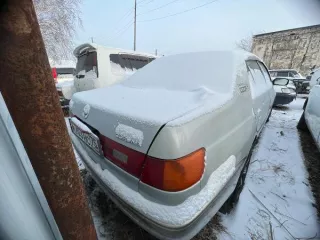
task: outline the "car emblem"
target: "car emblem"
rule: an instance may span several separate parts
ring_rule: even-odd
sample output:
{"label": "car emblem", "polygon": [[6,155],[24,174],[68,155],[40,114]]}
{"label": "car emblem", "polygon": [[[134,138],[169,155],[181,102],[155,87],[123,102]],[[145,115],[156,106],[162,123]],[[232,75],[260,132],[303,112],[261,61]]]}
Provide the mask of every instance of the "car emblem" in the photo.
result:
{"label": "car emblem", "polygon": [[85,105],[84,109],[83,107],[83,111],[82,114],[85,119],[88,117],[90,110],[90,105],[86,104],[88,105]]}

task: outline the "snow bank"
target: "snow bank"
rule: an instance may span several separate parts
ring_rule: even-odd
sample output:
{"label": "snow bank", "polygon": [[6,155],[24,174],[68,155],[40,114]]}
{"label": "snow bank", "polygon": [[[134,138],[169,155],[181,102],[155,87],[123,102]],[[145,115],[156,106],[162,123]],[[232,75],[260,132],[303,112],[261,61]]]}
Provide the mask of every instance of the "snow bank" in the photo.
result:
{"label": "snow bank", "polygon": [[122,124],[118,124],[118,125],[115,130],[116,134],[116,137],[129,143],[131,143],[137,145],[141,147],[144,137],[143,132],[139,130],[129,126]]}

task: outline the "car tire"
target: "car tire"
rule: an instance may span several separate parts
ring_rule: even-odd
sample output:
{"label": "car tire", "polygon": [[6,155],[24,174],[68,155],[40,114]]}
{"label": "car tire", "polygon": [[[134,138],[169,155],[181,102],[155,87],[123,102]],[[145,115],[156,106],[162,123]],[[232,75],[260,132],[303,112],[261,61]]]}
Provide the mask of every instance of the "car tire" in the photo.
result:
{"label": "car tire", "polygon": [[304,110],[297,125],[297,129],[301,130],[302,131],[308,131],[307,125],[305,119],[305,112]]}
{"label": "car tire", "polygon": [[236,187],[234,191],[220,209],[219,211],[224,214],[226,214],[230,213],[236,203],[238,202],[239,198],[244,186],[246,177],[250,163],[251,158],[254,146],[256,145],[257,141],[257,139],[256,138],[251,148],[245,163],[238,180]]}

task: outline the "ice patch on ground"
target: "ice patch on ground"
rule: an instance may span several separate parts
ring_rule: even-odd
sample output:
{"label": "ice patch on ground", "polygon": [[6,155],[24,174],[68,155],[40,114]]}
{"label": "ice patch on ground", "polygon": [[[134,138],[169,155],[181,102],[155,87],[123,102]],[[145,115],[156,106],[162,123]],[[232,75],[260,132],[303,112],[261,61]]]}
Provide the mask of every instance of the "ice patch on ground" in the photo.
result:
{"label": "ice patch on ground", "polygon": [[144,136],[142,131],[126,125],[122,124],[118,124],[118,125],[115,130],[116,134],[116,137],[129,143],[131,143],[137,145],[141,147],[143,142]]}

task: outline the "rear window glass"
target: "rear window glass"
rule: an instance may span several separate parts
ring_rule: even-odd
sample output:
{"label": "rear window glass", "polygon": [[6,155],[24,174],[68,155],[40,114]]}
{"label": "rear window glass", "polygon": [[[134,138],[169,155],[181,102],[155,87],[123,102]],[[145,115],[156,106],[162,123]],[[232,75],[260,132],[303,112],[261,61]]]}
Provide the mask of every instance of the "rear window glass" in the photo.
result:
{"label": "rear window glass", "polygon": [[112,72],[117,73],[121,73],[124,71],[135,71],[143,67],[155,59],[155,58],[150,57],[133,55],[127,54],[110,54],[110,60],[112,68]]}
{"label": "rear window glass", "polygon": [[271,71],[269,71],[271,77],[276,77],[277,76],[277,72]]}
{"label": "rear window glass", "polygon": [[288,77],[288,72],[277,72],[277,76],[280,77]]}
{"label": "rear window glass", "polygon": [[98,76],[97,69],[97,52],[93,51],[95,52],[88,52],[78,57],[78,59],[76,69],[76,75],[85,75],[85,73],[90,72],[92,71],[97,73],[97,78]]}
{"label": "rear window glass", "polygon": [[137,71],[129,80],[122,83],[127,86],[142,88],[159,88],[171,90],[194,91],[205,92],[209,89],[221,93],[228,93],[232,91],[232,85],[235,79],[235,70],[237,66],[237,71],[246,71],[246,67],[244,63],[239,65],[234,57],[232,52],[218,51],[213,54],[212,52],[200,52],[174,55],[158,58],[154,61],[144,67],[141,71]]}
{"label": "rear window glass", "polygon": [[75,73],[75,69],[73,68],[56,68],[56,71],[58,75],[71,74],[73,75]]}
{"label": "rear window glass", "polygon": [[260,85],[261,84],[265,84],[266,80],[265,77],[262,72],[259,66],[257,61],[249,60],[248,62],[247,60],[247,65],[252,75],[255,82]]}
{"label": "rear window glass", "polygon": [[258,63],[263,74],[265,78],[265,80],[270,81],[271,81],[268,71],[264,65],[262,63],[258,62]]}

